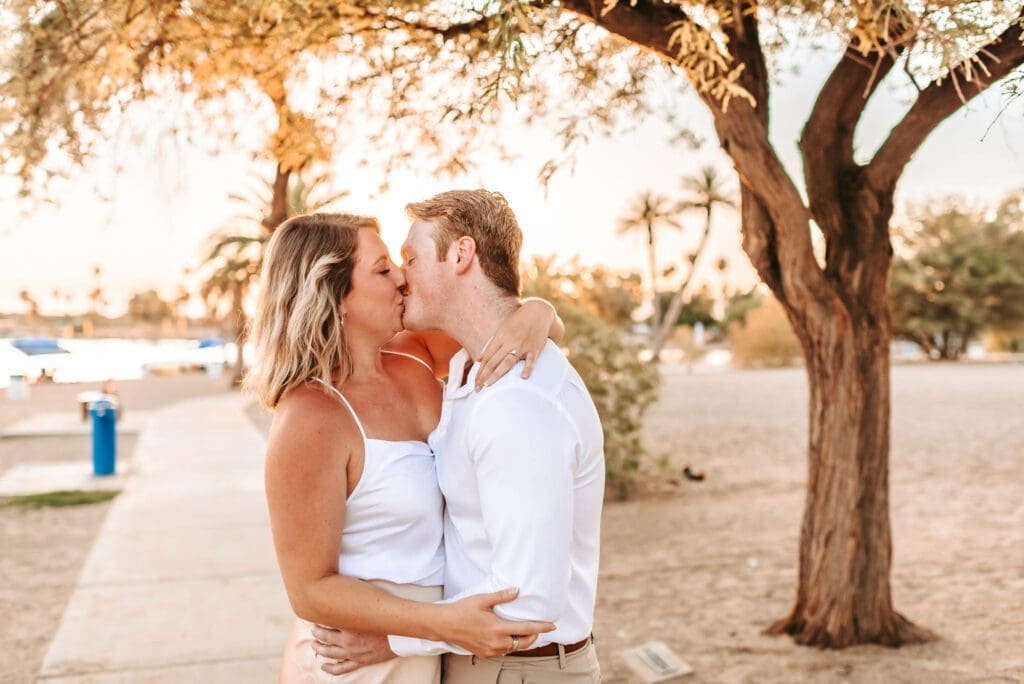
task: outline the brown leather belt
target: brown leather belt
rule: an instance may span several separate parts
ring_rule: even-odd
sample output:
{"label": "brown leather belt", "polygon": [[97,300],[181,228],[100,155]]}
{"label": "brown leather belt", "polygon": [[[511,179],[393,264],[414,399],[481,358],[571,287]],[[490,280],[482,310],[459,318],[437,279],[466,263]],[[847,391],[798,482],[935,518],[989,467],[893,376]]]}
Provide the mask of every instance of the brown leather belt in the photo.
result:
{"label": "brown leather belt", "polygon": [[[558,648],[559,644],[553,643],[537,648],[509,653],[505,656],[518,657],[551,657],[559,655]],[[578,642],[572,644],[564,645],[564,653],[569,654],[575,652],[583,648],[589,644],[592,638],[590,636]]]}

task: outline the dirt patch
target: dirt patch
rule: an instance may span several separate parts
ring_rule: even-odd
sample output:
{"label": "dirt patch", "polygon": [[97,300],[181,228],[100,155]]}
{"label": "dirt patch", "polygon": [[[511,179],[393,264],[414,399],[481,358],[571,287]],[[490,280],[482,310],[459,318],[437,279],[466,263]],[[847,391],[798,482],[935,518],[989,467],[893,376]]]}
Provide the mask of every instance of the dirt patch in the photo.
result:
{"label": "dirt patch", "polygon": [[0,670],[3,674],[2,682],[12,684],[27,684],[34,681],[94,539],[110,505],[104,503],[83,506],[31,509],[13,506],[0,507],[0,584],[0,643],[5,644],[0,651]]}

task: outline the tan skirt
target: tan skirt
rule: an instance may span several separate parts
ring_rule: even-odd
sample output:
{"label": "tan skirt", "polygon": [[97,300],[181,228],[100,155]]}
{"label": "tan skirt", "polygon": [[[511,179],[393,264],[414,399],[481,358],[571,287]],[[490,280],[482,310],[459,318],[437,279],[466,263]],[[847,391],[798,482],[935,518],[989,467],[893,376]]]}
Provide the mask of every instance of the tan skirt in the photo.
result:
{"label": "tan skirt", "polygon": [[[278,684],[440,684],[441,656],[420,656],[396,658],[341,675],[331,675],[320,669],[324,659],[313,651],[312,644],[314,640],[310,623],[297,618],[285,649]],[[427,587],[416,585],[401,585],[381,580],[373,580],[372,584],[392,594],[406,599],[427,602],[439,601],[443,596],[442,587]]]}

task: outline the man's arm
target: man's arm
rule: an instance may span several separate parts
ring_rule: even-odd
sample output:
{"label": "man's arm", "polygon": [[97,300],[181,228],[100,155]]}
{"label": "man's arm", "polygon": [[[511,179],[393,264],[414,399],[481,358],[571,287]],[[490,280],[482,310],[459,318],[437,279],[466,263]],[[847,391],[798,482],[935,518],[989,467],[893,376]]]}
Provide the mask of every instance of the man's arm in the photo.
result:
{"label": "man's arm", "polygon": [[[478,389],[485,384],[491,384],[506,373],[522,358],[525,362],[521,377],[528,378],[531,373],[537,357],[548,339],[558,344],[564,336],[565,327],[553,306],[545,300],[537,298],[528,298],[522,301],[518,309],[501,326],[480,358],[481,368],[477,375]],[[445,333],[437,330],[400,332],[385,345],[385,349],[414,355],[432,367],[436,377],[443,378],[447,376],[451,359],[462,346]],[[517,350],[515,355],[508,354],[513,349]]]}

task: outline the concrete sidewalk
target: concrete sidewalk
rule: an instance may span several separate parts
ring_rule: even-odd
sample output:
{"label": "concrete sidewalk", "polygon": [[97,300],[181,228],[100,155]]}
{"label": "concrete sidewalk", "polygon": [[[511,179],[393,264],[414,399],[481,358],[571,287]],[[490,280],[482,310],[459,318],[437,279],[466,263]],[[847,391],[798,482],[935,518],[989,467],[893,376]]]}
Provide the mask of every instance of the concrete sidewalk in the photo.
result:
{"label": "concrete sidewalk", "polygon": [[275,682],[279,659],[293,619],[276,566],[264,498],[263,467],[264,439],[243,413],[245,401],[234,393],[180,402],[153,414],[141,435],[135,453],[134,472],[121,495],[114,502],[88,558],[39,674],[39,683]]}

